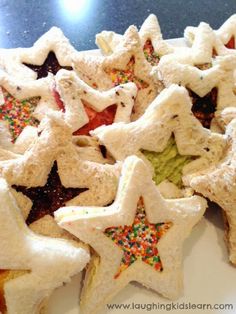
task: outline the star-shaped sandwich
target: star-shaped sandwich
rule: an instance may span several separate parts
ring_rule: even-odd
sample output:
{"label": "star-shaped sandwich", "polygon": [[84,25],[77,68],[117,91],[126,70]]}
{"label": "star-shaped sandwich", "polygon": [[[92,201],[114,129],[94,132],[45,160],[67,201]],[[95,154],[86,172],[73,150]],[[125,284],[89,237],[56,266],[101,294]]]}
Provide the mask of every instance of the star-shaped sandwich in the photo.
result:
{"label": "star-shaped sandwich", "polygon": [[81,314],[94,314],[107,303],[123,288],[130,282],[136,281],[154,290],[168,298],[177,298],[182,292],[181,252],[184,239],[190,234],[192,227],[201,219],[206,207],[206,201],[198,196],[183,199],[167,200],[163,199],[151,178],[149,170],[142,161],[134,156],[126,158],[123,166],[116,197],[114,203],[107,207],[69,207],[59,209],[55,214],[56,220],[60,226],[91,246],[95,252],[95,257],[88,269],[85,280],[81,298]]}
{"label": "star-shaped sandwich", "polygon": [[198,27],[189,26],[184,30],[184,35],[189,44],[192,45],[194,44],[199,32],[201,27],[203,27],[207,30],[208,28],[208,36],[206,39],[206,43],[209,47],[211,46],[214,51],[216,55],[236,55],[235,48],[235,39],[236,31],[235,33],[236,19],[236,15],[234,14],[224,22],[224,23],[219,29],[214,31],[208,24],[201,22]]}
{"label": "star-shaped sandwich", "polygon": [[158,65],[154,70],[157,76],[162,79],[165,86],[169,86],[174,83],[186,87],[193,101],[193,111],[197,118],[202,122],[203,126],[209,128],[211,125],[212,120],[215,116],[215,112],[230,106],[236,106],[236,98],[234,90],[234,69],[236,65],[236,55],[230,55],[219,57],[214,56],[214,48],[213,41],[210,40],[212,31],[207,24],[203,23],[199,27],[199,31],[196,33],[196,37],[191,48],[186,47],[175,51],[174,53],[164,56],[160,61]]}
{"label": "star-shaped sandwich", "polygon": [[236,202],[236,186],[235,182],[236,178],[236,119],[233,119],[228,125],[226,129],[227,144],[227,149],[221,160],[208,169],[189,175],[182,179],[199,193],[220,205],[225,213],[226,222],[225,226],[226,240],[229,250],[229,258],[232,263],[236,265],[236,210],[235,206]]}
{"label": "star-shaped sandwich", "polygon": [[101,152],[94,150],[91,158],[82,152],[83,148],[73,144],[72,131],[69,125],[65,122],[63,113],[59,112],[50,112],[47,117],[43,119],[38,128],[38,133],[34,142],[24,154],[16,154],[0,148],[0,175],[5,178],[12,187],[15,192],[17,191],[16,198],[23,197],[24,202],[30,202],[28,211],[25,215],[28,225],[50,214],[53,218],[53,212],[60,207],[69,204],[73,204],[77,205],[84,204],[103,206],[113,201],[116,192],[120,166],[118,164],[112,165],[99,163],[92,160],[102,160]]}
{"label": "star-shaped sandwich", "polygon": [[84,82],[74,73],[70,71],[60,70],[56,76],[56,88],[66,110],[67,119],[72,127],[75,135],[88,135],[90,131],[102,125],[106,125],[121,121],[125,122],[129,122],[137,91],[136,84],[132,83],[123,84],[105,91],[99,91],[91,87]]}
{"label": "star-shaped sandwich", "polygon": [[[43,81],[38,81],[33,84],[27,81],[16,79],[3,71],[0,71],[0,121],[1,127],[5,129],[5,132],[1,132],[0,138],[1,146],[13,150],[17,152],[22,150],[20,146],[22,146],[25,138],[25,133],[30,133],[26,130],[38,126],[40,120],[44,117],[46,112],[50,109],[55,110],[59,110],[59,109],[51,92],[50,81],[48,78]],[[10,144],[14,142],[14,146]]]}
{"label": "star-shaped sandwich", "polygon": [[[143,51],[146,59],[152,66],[157,65],[161,57],[166,54],[173,52],[175,48],[167,43],[163,38],[161,32],[160,26],[158,22],[157,18],[154,14],[150,14],[146,19],[139,30],[139,34],[141,42],[143,47]],[[116,51],[118,45],[120,45],[124,40],[124,36],[115,33],[111,31],[103,31],[96,35],[96,43],[101,50],[104,55],[110,55]]]}
{"label": "star-shaped sandwich", "polygon": [[36,41],[32,47],[28,48],[24,48],[12,49],[8,50],[8,56],[6,56],[5,69],[8,74],[13,75],[17,78],[27,80],[43,80],[50,74],[51,77],[56,74],[59,70],[63,68],[68,70],[72,70],[72,63],[73,55],[77,53],[77,52],[72,46],[69,41],[64,35],[60,29],[56,27],[52,27],[49,31],[44,34]]}
{"label": "star-shaped sandwich", "polygon": [[85,54],[76,55],[74,62],[74,66],[79,75],[87,84],[100,90],[106,90],[112,87],[129,82],[134,82],[138,88],[138,92],[135,101],[133,117],[134,119],[141,115],[162,87],[159,81],[151,75],[152,66],[147,61],[144,55],[142,46],[136,26],[130,26],[124,35],[124,40],[121,45],[118,46],[116,51],[110,56],[103,57],[101,56],[89,56]]}
{"label": "star-shaped sandwich", "polygon": [[108,126],[102,126],[91,132],[94,135],[98,138],[100,143],[105,146],[109,153],[117,160],[123,160],[130,155],[137,155],[144,159],[149,165],[154,177],[155,182],[158,184],[165,179],[167,179],[181,187],[182,181],[182,174],[202,169],[220,159],[226,146],[226,141],[223,135],[214,133],[203,127],[196,117],[192,114],[192,103],[186,88],[175,85],[171,85],[170,87],[163,90],[147,109],[142,117],[137,120],[127,124],[122,123],[118,123]]}
{"label": "star-shaped sandwich", "polygon": [[1,200],[0,211],[0,219],[2,222],[0,233],[0,248],[1,252],[0,261],[0,311],[3,313],[19,313],[29,314],[38,313],[43,303],[54,290],[65,283],[70,281],[71,277],[79,272],[85,267],[89,260],[89,255],[87,251],[80,247],[75,247],[70,241],[61,239],[49,238],[35,234],[27,227],[9,187],[4,179],[0,178],[0,196]]}

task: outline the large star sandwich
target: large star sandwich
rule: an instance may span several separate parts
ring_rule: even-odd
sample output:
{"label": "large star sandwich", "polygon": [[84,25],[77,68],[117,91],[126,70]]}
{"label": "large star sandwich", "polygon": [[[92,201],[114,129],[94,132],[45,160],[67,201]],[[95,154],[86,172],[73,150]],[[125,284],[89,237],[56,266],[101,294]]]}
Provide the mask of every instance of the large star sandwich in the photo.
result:
{"label": "large star sandwich", "polygon": [[148,164],[153,175],[153,179],[158,184],[167,179],[178,186],[182,187],[182,175],[191,172],[207,167],[216,161],[220,159],[226,146],[226,141],[223,135],[214,133],[203,127],[196,117],[192,113],[192,105],[191,100],[186,89],[176,85],[172,85],[163,91],[158,96],[147,109],[143,116],[137,120],[127,124],[122,123],[118,123],[108,126],[102,126],[91,132],[94,135],[98,138],[100,142],[116,160],[123,160],[130,155],[137,155],[143,159]]}
{"label": "large star sandwich", "polygon": [[184,181],[194,188],[195,191],[199,193],[220,205],[224,212],[225,220],[225,237],[229,252],[229,260],[236,266],[236,210],[235,206],[236,202],[236,182],[235,184],[236,176],[236,119],[233,119],[227,126],[226,131],[227,147],[222,158],[208,169],[189,175],[183,178]]}
{"label": "large star sandwich", "polygon": [[182,287],[181,252],[184,239],[189,235],[193,226],[201,219],[206,207],[206,201],[198,196],[183,199],[167,200],[162,197],[151,178],[150,172],[143,162],[136,157],[132,156],[126,159],[124,163],[117,193],[114,203],[107,207],[69,207],[60,209],[54,214],[59,225],[86,243],[92,246],[96,253],[94,260],[87,272],[81,298],[81,314],[94,314],[107,303],[123,288],[130,282],[135,281],[139,282],[145,286],[154,290],[168,298],[177,298],[182,292]]}
{"label": "large star sandwich", "polygon": [[0,212],[0,219],[2,223],[0,230],[0,248],[1,252],[0,261],[0,309],[1,313],[16,314],[30,314],[39,313],[45,301],[50,295],[54,289],[70,281],[71,277],[79,272],[85,267],[89,260],[89,255],[87,251],[82,248],[74,246],[70,241],[62,239],[49,238],[35,234],[27,227],[9,187],[4,179],[0,179],[0,195],[1,199]]}

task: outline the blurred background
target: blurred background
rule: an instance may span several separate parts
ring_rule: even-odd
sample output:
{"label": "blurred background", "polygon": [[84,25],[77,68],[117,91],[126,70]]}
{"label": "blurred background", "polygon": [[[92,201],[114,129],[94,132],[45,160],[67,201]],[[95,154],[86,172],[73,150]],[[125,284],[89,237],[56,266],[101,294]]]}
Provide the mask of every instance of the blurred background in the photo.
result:
{"label": "blurred background", "polygon": [[189,25],[198,25],[200,21],[204,21],[210,24],[213,28],[217,28],[231,15],[236,12],[236,0],[197,0],[193,1],[175,0],[101,0],[0,0],[0,48],[26,47],[30,46],[44,33],[51,27],[55,25],[61,28],[66,36],[70,39],[73,45],[79,50],[93,49],[97,47],[94,42],[95,34],[104,30],[111,30],[123,34],[129,25],[134,24],[139,27],[145,19],[151,13],[156,14],[160,23],[164,38],[171,38],[182,37],[185,27]]}

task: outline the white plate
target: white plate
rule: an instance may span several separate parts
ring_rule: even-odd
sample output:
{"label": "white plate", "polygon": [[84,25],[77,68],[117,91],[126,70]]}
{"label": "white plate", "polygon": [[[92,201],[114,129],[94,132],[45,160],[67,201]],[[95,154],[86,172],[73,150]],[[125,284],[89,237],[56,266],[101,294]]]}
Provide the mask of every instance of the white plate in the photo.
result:
{"label": "white plate", "polygon": [[[115,307],[112,309],[105,308],[102,314],[137,314],[152,313],[165,314],[169,312],[178,313],[185,313],[214,314],[218,313],[229,314],[236,314],[236,268],[232,266],[228,263],[228,255],[224,241],[224,237],[222,217],[220,211],[215,209],[209,209],[206,215],[201,221],[193,230],[190,236],[185,242],[183,250],[184,252],[183,264],[184,278],[184,296],[173,303],[163,298],[157,294],[144,288],[137,284],[130,284],[123,290],[111,301],[110,305]],[[56,290],[50,299],[49,303],[48,314],[79,314],[79,308],[78,304],[80,285],[80,276],[75,276],[71,283]],[[183,38],[167,41],[177,46],[181,46],[185,45]],[[220,307],[226,304],[232,305],[233,309],[225,309],[223,310],[211,308],[216,306]],[[197,308],[189,310],[184,310],[180,307],[190,305]]]}

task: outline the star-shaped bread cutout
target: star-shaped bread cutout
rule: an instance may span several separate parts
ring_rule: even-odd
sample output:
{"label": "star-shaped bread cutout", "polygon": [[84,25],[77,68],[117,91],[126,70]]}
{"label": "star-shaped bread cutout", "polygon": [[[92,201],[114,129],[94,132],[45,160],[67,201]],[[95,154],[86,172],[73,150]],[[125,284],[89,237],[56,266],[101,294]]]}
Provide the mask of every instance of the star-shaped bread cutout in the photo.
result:
{"label": "star-shaped bread cutout", "polygon": [[[58,110],[57,105],[52,95],[50,87],[50,78],[45,79],[45,81],[37,81],[34,85],[27,81],[18,80],[4,72],[0,70],[0,124],[6,131],[0,135],[0,138],[4,137],[8,140],[1,140],[1,146],[18,152],[18,139],[21,143],[20,137],[24,137],[23,134],[27,128],[34,126],[37,127],[39,122],[45,115],[49,109]],[[12,141],[14,145],[11,144]]]}
{"label": "star-shaped bread cutout", "polygon": [[201,22],[198,27],[194,27],[190,26],[187,27],[184,32],[184,36],[187,41],[189,45],[194,45],[197,37],[201,31],[201,27],[205,29],[207,36],[205,40],[205,45],[207,46],[215,52],[215,55],[221,56],[226,55],[236,55],[235,48],[235,41],[234,43],[236,32],[235,33],[236,19],[236,15],[234,14],[227,20],[225,22],[218,30],[213,30],[207,23]]}
{"label": "star-shaped bread cutout", "polygon": [[50,51],[48,55],[42,65],[36,65],[25,63],[23,64],[28,67],[32,70],[37,73],[37,79],[40,79],[48,76],[48,73],[52,73],[54,75],[61,69],[72,70],[72,67],[68,66],[62,66],[60,65],[54,52],[52,51]]}
{"label": "star-shaped bread cutout", "polygon": [[0,296],[3,310],[6,308],[8,313],[18,313],[31,314],[39,311],[40,307],[45,300],[57,287],[61,286],[84,268],[89,260],[89,255],[86,250],[80,247],[75,247],[69,240],[50,238],[38,235],[32,232],[26,225],[15,200],[5,180],[0,178],[0,195],[1,199],[0,212],[1,221],[5,221],[0,230],[0,247],[1,251],[0,262],[0,267],[1,271],[0,276],[5,274],[9,278],[5,278],[3,288],[5,294]]}
{"label": "star-shaped bread cutout", "polygon": [[158,79],[154,78],[151,74],[152,66],[147,61],[144,55],[142,46],[137,29],[133,26],[130,26],[124,35],[124,41],[118,46],[116,50],[112,55],[104,57],[100,56],[89,56],[85,54],[81,54],[75,57],[74,64],[75,71],[79,74],[80,78],[92,87],[96,86],[97,90],[107,90],[115,85],[126,82],[133,81],[135,82],[138,88],[137,96],[135,100],[134,111],[132,117],[134,119],[143,114],[146,108],[162,88],[162,86]]}
{"label": "star-shaped bread cutout", "polygon": [[236,187],[235,183],[236,175],[236,119],[233,119],[228,125],[226,129],[227,148],[222,158],[216,163],[209,168],[186,176],[182,179],[193,188],[197,192],[208,198],[221,206],[226,216],[227,223],[226,232],[226,240],[229,250],[229,258],[232,263],[236,265],[236,216],[235,204],[236,200]]}
{"label": "star-shaped bread cutout", "polygon": [[[206,201],[198,196],[183,199],[167,200],[163,199],[151,178],[149,171],[141,159],[131,156],[124,161],[118,188],[117,195],[113,204],[107,207],[72,207],[62,208],[55,212],[55,218],[59,225],[92,247],[97,254],[93,263],[89,266],[81,296],[81,310],[83,314],[94,313],[110,302],[112,297],[114,296],[131,281],[136,281],[156,291],[169,298],[176,298],[181,293],[182,287],[181,260],[181,250],[183,241],[189,234],[192,228],[202,216],[206,207]],[[156,233],[153,241],[157,241],[157,248],[161,259],[163,271],[159,271],[149,264],[138,258],[118,275],[123,256],[122,242],[117,245],[106,233],[111,228],[130,226],[134,222],[138,203],[141,197],[144,203],[147,219],[149,223],[154,225],[167,222],[173,224],[158,241]],[[146,230],[140,230],[144,238]],[[100,294],[96,292],[99,286]]]}
{"label": "star-shaped bread cutout", "polygon": [[[154,158],[145,158],[144,151],[168,155],[165,150],[169,143],[170,138],[174,135],[177,147],[177,154],[172,150],[172,157],[175,157],[173,162],[178,169],[183,164],[182,172],[185,173],[206,167],[220,159],[226,146],[226,141],[223,135],[214,133],[202,126],[192,112],[192,103],[187,91],[184,87],[173,85],[161,92],[157,98],[152,102],[143,115],[137,120],[127,124],[119,123],[108,126],[100,127],[91,132],[116,160],[124,160],[127,156],[134,155],[140,156],[146,161]],[[178,154],[183,157],[179,161],[179,165],[175,163]],[[168,175],[166,167],[162,170]],[[186,160],[190,163],[185,165]],[[154,167],[150,167],[152,172]],[[147,163],[151,166],[150,162]]]}
{"label": "star-shaped bread cutout", "polygon": [[89,131],[93,130],[99,126],[112,124],[114,122],[129,122],[137,92],[137,88],[134,83],[124,84],[110,89],[106,91],[99,91],[91,87],[80,79],[76,74],[70,71],[60,70],[56,76],[56,89],[58,93],[62,108],[65,108],[65,114],[69,123],[72,127],[75,135],[89,135]]}
{"label": "star-shaped bread cutout", "polygon": [[[63,112],[50,112],[46,118],[42,120],[38,128],[38,134],[34,142],[24,154],[19,154],[9,153],[1,148],[0,153],[0,173],[9,183],[12,186],[26,195],[28,200],[32,199],[31,212],[26,223],[30,223],[37,218],[41,217],[46,214],[50,214],[62,204],[72,204],[79,205],[84,203],[94,205],[105,205],[113,201],[116,192],[118,179],[120,168],[119,164],[112,165],[104,163],[108,160],[97,156],[102,154],[98,150],[89,155],[81,151],[83,150],[73,143],[72,130],[65,121]],[[53,165],[56,161],[58,169]],[[104,164],[101,163],[103,159]]]}
{"label": "star-shaped bread cutout", "polygon": [[[157,65],[161,57],[166,54],[173,52],[175,48],[167,43],[163,38],[161,32],[160,26],[156,16],[154,14],[150,14],[146,19],[142,25],[139,31],[139,36],[142,44],[144,55],[146,59],[152,66]],[[110,55],[116,51],[118,45],[121,45],[124,40],[124,36],[115,33],[111,31],[103,31],[96,35],[96,43],[101,50],[104,55]]]}
{"label": "star-shaped bread cutout", "polygon": [[131,265],[137,260],[141,260],[151,266],[158,271],[162,271],[163,269],[160,257],[157,248],[157,244],[160,239],[167,231],[171,227],[172,223],[168,223],[150,224],[146,216],[145,210],[142,198],[138,201],[137,209],[133,223],[131,226],[126,226],[112,227],[105,229],[105,234],[117,245],[122,249],[124,253],[121,262],[120,267],[115,277],[116,278],[126,269]]}
{"label": "star-shaped bread cutout", "polygon": [[64,68],[71,69],[73,61],[74,56],[78,53],[72,46],[69,41],[64,35],[60,29],[56,27],[52,27],[49,31],[44,34],[36,41],[32,47],[28,48],[24,48],[12,49],[8,50],[8,55],[6,58],[5,71],[11,75],[14,75],[17,79],[21,79],[33,81],[39,79],[44,81],[49,72],[50,73],[55,74],[60,68]]}
{"label": "star-shaped bread cutout", "polygon": [[27,196],[31,200],[33,204],[29,214],[26,221],[27,224],[30,224],[48,214],[53,216],[54,211],[63,206],[69,201],[88,189],[82,188],[65,188],[61,183],[60,178],[58,174],[57,164],[55,162],[48,176],[46,184],[42,187],[31,187],[31,188],[23,186],[17,186],[13,185],[12,187],[18,192],[20,192]]}
{"label": "star-shaped bread cutout", "polygon": [[[236,96],[234,90],[234,68],[236,64],[236,55],[228,55],[221,57],[212,58],[212,47],[207,39],[208,37],[208,27],[206,30],[204,22],[203,24],[199,26],[199,31],[196,35],[195,41],[191,48],[186,47],[175,51],[175,53],[164,56],[160,61],[158,65],[154,70],[154,73],[163,80],[164,85],[167,87],[174,83],[186,87],[197,101],[203,105],[196,111],[196,116],[199,117],[204,126],[209,127],[211,124],[211,120],[215,118],[220,111],[229,106],[236,106]],[[206,107],[206,101],[199,101],[199,98],[211,98],[212,100]],[[217,90],[217,97],[215,96]]]}

